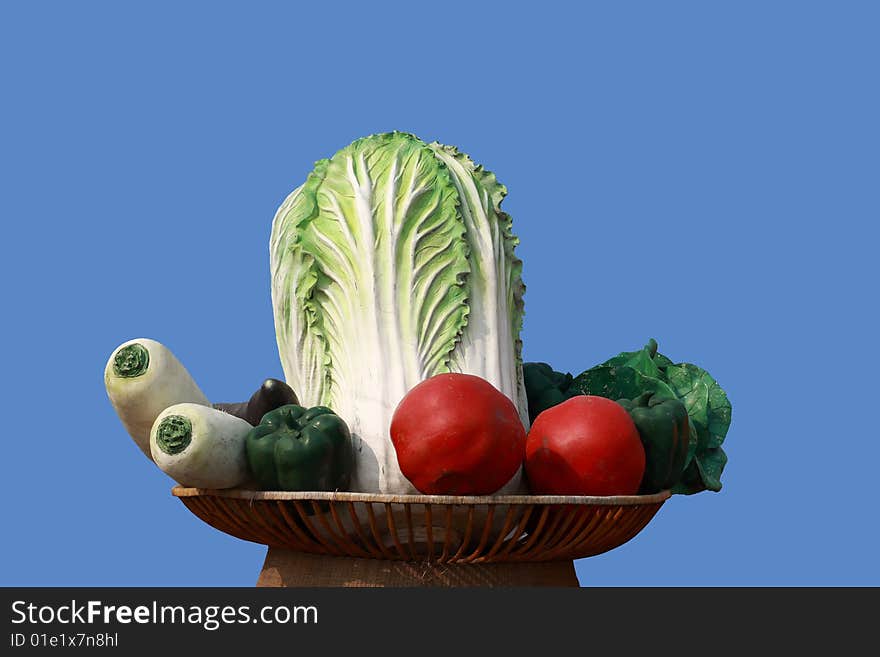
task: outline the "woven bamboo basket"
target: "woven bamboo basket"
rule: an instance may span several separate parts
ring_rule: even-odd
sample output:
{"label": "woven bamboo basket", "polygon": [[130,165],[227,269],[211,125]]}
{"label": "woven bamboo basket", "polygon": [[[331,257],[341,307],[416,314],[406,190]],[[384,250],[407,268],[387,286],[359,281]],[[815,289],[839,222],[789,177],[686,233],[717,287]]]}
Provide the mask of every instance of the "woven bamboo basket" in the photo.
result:
{"label": "woven bamboo basket", "polygon": [[[396,495],[341,492],[270,492],[238,489],[214,490],[177,487],[171,491],[190,511],[209,525],[234,537],[269,546],[264,574],[271,561],[288,573],[287,580],[321,585],[327,577],[296,578],[294,570],[319,567],[339,572],[344,563],[395,562],[395,569],[384,568],[392,586],[400,579],[400,564],[419,564],[422,573],[454,573],[479,572],[478,581],[486,582],[487,573],[506,573],[497,584],[517,584],[522,568],[499,568],[503,564],[571,563],[576,559],[597,555],[615,548],[635,537],[650,521],[670,495],[668,491],[650,495],[595,497],[512,495],[494,496],[458,496]],[[549,572],[554,566],[532,568],[529,572]],[[379,567],[366,563],[358,569]],[[382,585],[363,582],[349,585]]]}

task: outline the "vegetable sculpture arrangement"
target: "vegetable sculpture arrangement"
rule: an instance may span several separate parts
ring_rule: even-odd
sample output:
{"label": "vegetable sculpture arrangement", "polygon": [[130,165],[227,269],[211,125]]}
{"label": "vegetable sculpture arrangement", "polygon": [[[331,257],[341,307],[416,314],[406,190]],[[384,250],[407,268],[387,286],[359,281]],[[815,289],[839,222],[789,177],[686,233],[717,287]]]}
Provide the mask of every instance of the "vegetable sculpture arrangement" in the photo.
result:
{"label": "vegetable sculpture arrangement", "polygon": [[719,490],[726,457],[721,446],[730,424],[731,406],[723,390],[704,369],[662,356],[654,339],[642,350],[621,353],[575,376],[554,370],[548,363],[522,363],[523,282],[510,217],[500,209],[507,189],[489,172],[457,149],[398,132],[363,137],[317,165],[304,183],[286,198],[273,220],[270,242],[271,296],[284,381],[268,378],[245,403],[211,403],[178,359],[163,344],[144,338],[127,341],[115,349],[104,370],[107,393],[123,424],[142,452],[179,484],[205,488],[253,487],[275,490],[484,495],[507,493],[602,495]]}

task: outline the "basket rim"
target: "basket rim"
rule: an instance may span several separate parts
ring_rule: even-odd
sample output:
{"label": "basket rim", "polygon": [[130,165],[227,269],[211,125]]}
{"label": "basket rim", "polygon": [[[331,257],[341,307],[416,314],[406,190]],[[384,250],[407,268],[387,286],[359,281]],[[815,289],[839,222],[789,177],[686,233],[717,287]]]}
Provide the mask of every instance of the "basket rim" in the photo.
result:
{"label": "basket rim", "polygon": [[266,491],[239,488],[227,489],[211,489],[177,486],[172,487],[171,494],[178,498],[195,497],[217,497],[250,500],[282,501],[287,500],[391,503],[414,504],[458,505],[466,504],[515,505],[525,504],[552,505],[584,505],[609,506],[656,504],[664,502],[671,497],[671,491],[665,490],[648,495],[584,496],[530,495],[526,494],[512,495],[468,496],[372,493],[340,491],[333,492],[319,491]]}

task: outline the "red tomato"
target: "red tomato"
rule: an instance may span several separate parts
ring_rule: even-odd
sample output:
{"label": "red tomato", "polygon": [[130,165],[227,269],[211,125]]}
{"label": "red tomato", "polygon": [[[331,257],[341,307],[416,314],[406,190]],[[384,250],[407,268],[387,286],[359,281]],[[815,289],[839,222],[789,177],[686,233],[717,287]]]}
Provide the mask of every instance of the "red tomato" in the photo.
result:
{"label": "red tomato", "polygon": [[597,396],[580,395],[544,411],[535,419],[527,438],[525,468],[531,492],[537,494],[570,495],[627,495],[637,493],[645,470],[645,452],[636,427],[628,412],[615,401]]}
{"label": "red tomato", "polygon": [[513,402],[484,379],[473,375],[450,373],[433,376],[412,388],[398,405],[392,418],[390,433],[401,471],[419,491],[425,494],[476,495],[494,493],[510,480],[521,466],[526,436],[524,427]]}

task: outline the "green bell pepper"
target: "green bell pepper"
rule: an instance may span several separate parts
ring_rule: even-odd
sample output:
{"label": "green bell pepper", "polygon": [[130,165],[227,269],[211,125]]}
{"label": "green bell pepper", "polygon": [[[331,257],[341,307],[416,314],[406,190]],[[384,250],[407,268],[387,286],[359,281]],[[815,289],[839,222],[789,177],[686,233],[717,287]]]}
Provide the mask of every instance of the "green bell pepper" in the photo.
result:
{"label": "green bell pepper", "polygon": [[646,467],[640,490],[644,494],[672,488],[681,478],[684,471],[689,450],[690,433],[687,409],[681,401],[648,391],[631,400],[627,399],[616,400],[629,412],[637,428],[645,450],[646,460]]}
{"label": "green bell pepper", "polygon": [[249,467],[257,483],[265,490],[308,491],[325,491],[346,490],[349,486],[354,460],[351,436],[347,424],[329,408],[319,406],[306,409],[298,405],[288,404],[266,413],[259,424],[246,435],[246,449]]}
{"label": "green bell pepper", "polygon": [[523,377],[527,398],[530,423],[534,422],[537,417],[542,411],[559,404],[571,397],[569,390],[573,378],[571,374],[554,371],[549,364],[541,362],[528,362],[523,364]]}

